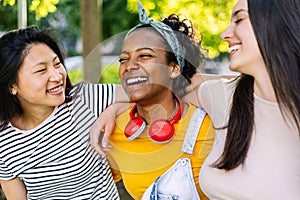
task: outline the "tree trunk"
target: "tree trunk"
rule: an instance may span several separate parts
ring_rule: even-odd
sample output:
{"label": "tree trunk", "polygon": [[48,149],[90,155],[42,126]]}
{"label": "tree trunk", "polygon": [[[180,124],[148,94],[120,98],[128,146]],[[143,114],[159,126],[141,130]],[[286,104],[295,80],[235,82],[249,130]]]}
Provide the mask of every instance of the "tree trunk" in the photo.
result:
{"label": "tree trunk", "polygon": [[18,0],[18,28],[25,28],[27,25],[27,1],[25,0]]}
{"label": "tree trunk", "polygon": [[80,26],[81,30],[81,35],[82,39],[83,49],[82,55],[84,59],[83,65],[84,71],[84,81],[91,83],[95,83],[99,82],[100,72],[101,74],[100,65],[100,53],[99,49],[99,55],[95,56],[90,56],[93,49],[100,43],[101,39],[101,20],[102,0],[80,0],[81,22]]}

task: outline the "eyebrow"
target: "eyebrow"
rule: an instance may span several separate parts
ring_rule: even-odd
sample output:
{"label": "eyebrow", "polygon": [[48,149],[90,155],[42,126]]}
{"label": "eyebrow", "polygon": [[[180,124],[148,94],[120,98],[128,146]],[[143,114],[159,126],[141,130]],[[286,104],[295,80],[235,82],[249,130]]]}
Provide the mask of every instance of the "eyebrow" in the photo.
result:
{"label": "eyebrow", "polygon": [[[155,52],[154,49],[147,47],[142,47],[144,48],[139,48],[134,51],[136,51],[149,50],[153,52]],[[121,54],[128,54],[128,52],[126,51],[122,51]]]}
{"label": "eyebrow", "polygon": [[[32,67],[37,67],[37,66],[46,64],[48,62],[41,62],[36,64]],[[52,62],[54,62],[57,58],[58,60],[58,58],[57,54],[53,59]]]}
{"label": "eyebrow", "polygon": [[58,59],[60,58],[56,55],[53,59],[52,61],[56,61],[54,60]]}
{"label": "eyebrow", "polygon": [[248,12],[248,10],[244,9],[240,9],[236,11],[235,11],[232,16],[233,17],[235,17],[238,13],[243,11]]}

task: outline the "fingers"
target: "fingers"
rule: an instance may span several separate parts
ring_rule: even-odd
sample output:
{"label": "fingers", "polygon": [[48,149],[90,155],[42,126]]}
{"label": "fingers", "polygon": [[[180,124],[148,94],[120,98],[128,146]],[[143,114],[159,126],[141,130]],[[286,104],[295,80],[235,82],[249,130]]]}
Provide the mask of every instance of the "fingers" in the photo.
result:
{"label": "fingers", "polygon": [[111,146],[109,142],[109,138],[114,128],[115,124],[115,113],[112,112],[112,109],[110,105],[106,110],[104,110],[92,126],[91,125],[90,132],[90,140],[92,148],[96,150],[97,152],[103,156],[105,156],[105,152],[109,151],[111,148]]}
{"label": "fingers", "polygon": [[108,151],[112,148],[111,147],[109,140],[109,136],[106,136],[105,133],[103,133],[104,135],[101,142],[102,146],[104,151]]}
{"label": "fingers", "polygon": [[104,128],[106,130],[103,133],[103,135],[101,143],[104,151],[109,151],[111,148],[110,141],[109,143],[109,138],[111,135],[114,129],[115,125],[115,120],[109,120],[111,121],[107,121]]}
{"label": "fingers", "polygon": [[102,145],[102,149],[104,152],[105,153],[111,150],[112,146],[110,145],[109,138],[107,137],[103,137],[101,143]]}
{"label": "fingers", "polygon": [[95,123],[94,123],[90,129],[90,139],[91,147],[97,151],[97,152],[103,156],[105,156],[104,149],[103,151],[102,146],[100,142],[101,132],[102,127],[101,127],[99,122],[98,121],[97,119]]}

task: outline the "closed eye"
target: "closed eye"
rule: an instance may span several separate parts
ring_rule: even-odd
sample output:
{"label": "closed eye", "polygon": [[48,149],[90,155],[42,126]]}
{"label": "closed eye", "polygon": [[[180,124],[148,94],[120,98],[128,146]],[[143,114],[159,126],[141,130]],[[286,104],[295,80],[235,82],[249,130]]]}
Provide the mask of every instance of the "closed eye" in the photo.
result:
{"label": "closed eye", "polygon": [[125,58],[120,58],[119,61],[121,63],[123,63],[129,59]]}
{"label": "closed eye", "polygon": [[154,57],[150,54],[142,54],[138,57],[143,58],[149,58]]}
{"label": "closed eye", "polygon": [[243,20],[249,17],[248,11],[244,9],[239,9],[241,10],[238,10],[234,12],[232,17],[235,24],[237,24],[241,22]]}
{"label": "closed eye", "polygon": [[244,19],[236,19],[238,20],[235,21],[233,22],[237,24],[242,21]]}
{"label": "closed eye", "polygon": [[40,70],[35,71],[35,73],[40,73],[46,71],[46,69],[44,68],[42,69],[38,69]]}
{"label": "closed eye", "polygon": [[57,63],[53,65],[57,68],[61,67],[62,63],[60,62]]}

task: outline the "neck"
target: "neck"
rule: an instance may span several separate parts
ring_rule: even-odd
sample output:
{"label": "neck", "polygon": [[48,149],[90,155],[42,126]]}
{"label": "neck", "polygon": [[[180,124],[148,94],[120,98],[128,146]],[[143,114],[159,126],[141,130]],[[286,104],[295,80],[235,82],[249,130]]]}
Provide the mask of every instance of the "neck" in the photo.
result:
{"label": "neck", "polygon": [[277,100],[275,94],[275,92],[270,79],[269,75],[268,74],[263,77],[256,77],[254,80],[254,93],[258,96],[268,101],[276,102]]}
{"label": "neck", "polygon": [[138,115],[144,118],[144,120],[148,123],[146,124],[150,124],[154,121],[161,119],[169,120],[173,118],[176,114],[179,108],[179,104],[176,99],[172,97],[171,99],[165,99],[159,103],[146,106],[137,105]]}
{"label": "neck", "polygon": [[23,114],[19,116],[12,119],[11,123],[16,127],[22,130],[29,130],[34,128],[38,126],[39,125],[50,116],[54,109],[54,107],[51,109],[40,111],[34,110],[27,111],[25,108]]}

